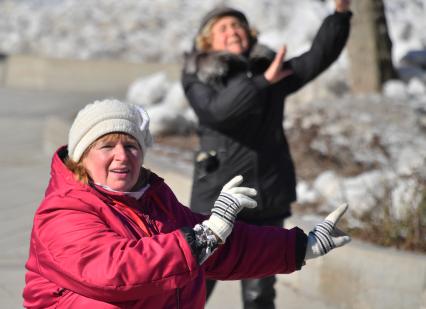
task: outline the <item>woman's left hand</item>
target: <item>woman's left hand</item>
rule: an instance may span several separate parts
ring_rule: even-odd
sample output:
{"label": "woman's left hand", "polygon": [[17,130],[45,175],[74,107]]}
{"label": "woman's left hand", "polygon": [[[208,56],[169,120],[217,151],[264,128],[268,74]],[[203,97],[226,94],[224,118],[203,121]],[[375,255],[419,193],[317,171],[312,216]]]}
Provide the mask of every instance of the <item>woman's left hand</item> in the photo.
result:
{"label": "woman's left hand", "polygon": [[348,208],[348,204],[343,204],[327,216],[323,222],[319,224],[309,233],[306,251],[305,260],[312,259],[324,255],[333,249],[343,246],[351,241],[351,237],[342,231],[337,228],[336,225]]}
{"label": "woman's left hand", "polygon": [[343,12],[348,12],[350,10],[351,0],[335,0],[335,6],[336,12],[345,13]]}
{"label": "woman's left hand", "polygon": [[294,72],[293,71],[289,69],[283,69],[282,67],[285,56],[287,49],[285,45],[284,46],[280,48],[276,55],[274,59],[266,71],[265,70],[264,77],[272,84],[273,84],[279,81],[285,77],[290,75]]}
{"label": "woman's left hand", "polygon": [[243,180],[243,176],[238,175],[225,184],[211,211],[212,213],[209,219],[203,222],[203,224],[212,230],[215,235],[219,237],[222,243],[224,243],[226,239],[232,231],[234,223],[238,213],[244,208],[255,208],[257,204],[256,200],[253,199],[257,193],[256,189],[245,187],[239,187]]}

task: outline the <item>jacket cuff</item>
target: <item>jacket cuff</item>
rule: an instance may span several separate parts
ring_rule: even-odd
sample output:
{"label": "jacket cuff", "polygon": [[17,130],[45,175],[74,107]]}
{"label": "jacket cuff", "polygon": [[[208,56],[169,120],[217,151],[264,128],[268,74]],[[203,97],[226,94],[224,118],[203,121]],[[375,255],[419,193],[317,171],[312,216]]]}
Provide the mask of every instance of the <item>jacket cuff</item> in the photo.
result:
{"label": "jacket cuff", "polygon": [[307,241],[308,239],[306,234],[300,229],[296,227],[296,235],[295,252],[296,270],[300,270],[303,265],[304,265],[307,245]]}
{"label": "jacket cuff", "polygon": [[263,74],[259,75],[258,75],[252,78],[251,79],[255,85],[258,89],[262,89],[266,88],[271,85],[267,79],[265,78]]}
{"label": "jacket cuff", "polygon": [[188,244],[191,250],[191,252],[194,257],[198,257],[198,256],[200,252],[199,248],[197,248],[195,237],[195,233],[193,229],[189,227],[181,227],[180,230]]}
{"label": "jacket cuff", "polygon": [[353,14],[352,11],[343,12],[339,12],[335,11],[334,14],[337,18],[344,19],[349,19],[351,18]]}

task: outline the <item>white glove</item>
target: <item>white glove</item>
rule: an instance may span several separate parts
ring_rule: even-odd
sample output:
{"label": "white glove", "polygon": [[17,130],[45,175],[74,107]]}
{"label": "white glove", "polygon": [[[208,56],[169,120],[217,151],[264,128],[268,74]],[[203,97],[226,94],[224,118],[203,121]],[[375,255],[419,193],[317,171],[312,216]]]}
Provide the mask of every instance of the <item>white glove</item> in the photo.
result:
{"label": "white glove", "polygon": [[212,213],[209,219],[203,222],[203,225],[207,226],[217,236],[218,236],[223,243],[232,231],[237,214],[245,207],[250,208],[256,208],[257,202],[250,197],[255,197],[257,193],[255,189],[246,187],[238,187],[238,185],[242,183],[243,179],[242,175],[238,175],[225,184],[218,198],[215,202],[211,212]]}
{"label": "white glove", "polygon": [[323,222],[315,226],[315,228],[309,233],[308,238],[305,260],[315,258],[324,255],[331,250],[335,248],[340,247],[350,242],[351,238],[343,232],[337,228],[335,226],[348,207],[348,204],[343,204],[327,216]]}

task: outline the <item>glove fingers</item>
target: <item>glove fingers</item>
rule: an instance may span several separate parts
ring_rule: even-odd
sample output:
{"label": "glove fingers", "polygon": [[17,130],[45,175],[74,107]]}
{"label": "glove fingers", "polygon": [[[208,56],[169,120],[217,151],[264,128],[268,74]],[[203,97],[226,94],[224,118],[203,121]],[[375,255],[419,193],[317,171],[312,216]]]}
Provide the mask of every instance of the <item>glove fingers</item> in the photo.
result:
{"label": "glove fingers", "polygon": [[255,200],[243,195],[239,196],[239,199],[242,207],[249,208],[253,208],[257,207],[257,202]]}
{"label": "glove fingers", "polygon": [[345,204],[340,205],[338,208],[328,215],[325,219],[325,221],[330,221],[335,225],[339,220],[343,214],[344,214],[348,207],[348,204],[345,203]]}
{"label": "glove fingers", "polygon": [[257,191],[255,189],[246,187],[235,187],[228,190],[227,191],[228,193],[233,194],[240,194],[249,196],[253,196],[253,197],[257,195]]}
{"label": "glove fingers", "polygon": [[224,185],[222,191],[228,190],[236,186],[237,186],[242,183],[243,179],[244,178],[240,175],[237,175]]}
{"label": "glove fingers", "polygon": [[350,242],[351,241],[351,237],[347,235],[343,236],[335,237],[332,237],[335,247],[340,247]]}

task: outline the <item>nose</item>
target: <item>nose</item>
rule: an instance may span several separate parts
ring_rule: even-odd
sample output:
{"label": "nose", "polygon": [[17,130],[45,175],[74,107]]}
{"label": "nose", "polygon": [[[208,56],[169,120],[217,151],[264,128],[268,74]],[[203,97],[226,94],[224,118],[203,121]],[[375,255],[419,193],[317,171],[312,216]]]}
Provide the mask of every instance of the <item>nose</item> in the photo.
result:
{"label": "nose", "polygon": [[237,32],[237,30],[235,26],[231,26],[227,28],[227,34],[230,36],[235,35]]}
{"label": "nose", "polygon": [[128,159],[128,155],[125,148],[122,144],[118,143],[114,148],[114,159],[120,161],[125,161]]}

